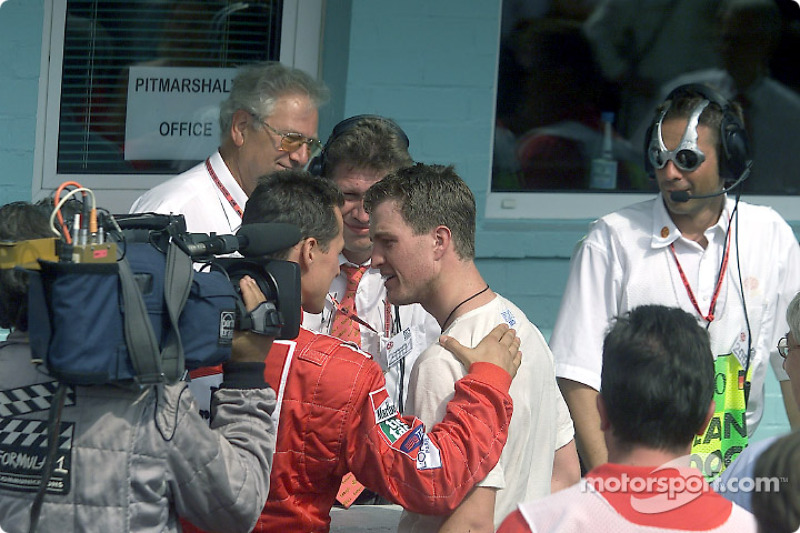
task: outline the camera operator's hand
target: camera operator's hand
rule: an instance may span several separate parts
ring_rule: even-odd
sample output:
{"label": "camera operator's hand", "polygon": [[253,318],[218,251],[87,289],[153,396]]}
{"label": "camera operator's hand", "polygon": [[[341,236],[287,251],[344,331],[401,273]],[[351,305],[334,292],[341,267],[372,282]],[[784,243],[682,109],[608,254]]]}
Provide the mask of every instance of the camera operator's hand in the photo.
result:
{"label": "camera operator's hand", "polygon": [[[263,362],[272,345],[274,337],[258,334],[251,331],[235,331],[233,340],[231,361],[238,362]],[[254,309],[262,302],[266,301],[266,297],[262,293],[257,284],[250,276],[244,276],[239,283],[242,295],[246,307],[250,312]]]}
{"label": "camera operator's hand", "polygon": [[439,337],[439,344],[456,356],[468,370],[473,363],[480,362],[489,362],[501,367],[514,377],[521,363],[520,340],[515,331],[504,323],[497,326],[483,338],[475,348],[467,348],[454,338],[444,335]]}

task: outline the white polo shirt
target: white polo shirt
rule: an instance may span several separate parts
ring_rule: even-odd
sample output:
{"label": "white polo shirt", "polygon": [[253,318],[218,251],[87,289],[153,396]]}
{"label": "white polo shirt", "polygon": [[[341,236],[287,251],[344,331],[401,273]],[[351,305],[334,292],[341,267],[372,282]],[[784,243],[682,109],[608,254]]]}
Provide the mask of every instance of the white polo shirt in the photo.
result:
{"label": "white polo shirt", "polygon": [[[556,361],[556,375],[599,389],[602,364],[602,342],[612,319],[639,305],[656,304],[679,307],[694,315],[703,327],[707,323],[695,310],[670,250],[672,244],[702,313],[706,314],[713,296],[722,258],[726,232],[735,201],[728,197],[719,222],[704,233],[709,242],[705,249],[682,235],[670,218],[659,193],[656,198],[621,209],[592,223],[589,232],[577,248],[570,264],[569,278],[550,343]],[[746,415],[748,435],[752,435],[761,420],[764,406],[764,381],[769,360],[779,380],[788,380],[776,347],[779,339],[788,329],[784,314],[789,302],[800,289],[800,247],[789,225],[772,208],[740,202],[733,223],[729,260],[716,305],[715,317],[708,328],[714,356],[728,354],[746,344],[748,319],[751,338],[751,390]]]}

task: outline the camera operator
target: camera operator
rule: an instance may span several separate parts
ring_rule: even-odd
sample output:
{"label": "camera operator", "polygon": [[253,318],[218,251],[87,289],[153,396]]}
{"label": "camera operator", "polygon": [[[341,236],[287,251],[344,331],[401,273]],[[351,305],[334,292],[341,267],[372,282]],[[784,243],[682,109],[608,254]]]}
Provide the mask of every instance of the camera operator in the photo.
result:
{"label": "camera operator", "polygon": [[[58,385],[32,357],[27,332],[27,274],[18,270],[0,269],[0,327],[11,329],[8,339],[0,344],[0,532],[40,531],[179,531],[179,515],[211,531],[251,531],[267,498],[276,427],[270,418],[276,404],[275,392],[265,384],[263,355],[273,339],[250,332],[236,334],[231,361],[225,364],[222,387],[213,394],[211,430],[201,417],[185,382],[144,387],[107,385],[66,387],[66,399],[60,420],[57,452],[41,508],[35,502],[46,456],[48,411]],[[0,207],[0,241],[14,242],[53,236],[44,210],[30,203],[17,202]],[[265,299],[252,279],[245,277],[240,285],[249,310]]]}

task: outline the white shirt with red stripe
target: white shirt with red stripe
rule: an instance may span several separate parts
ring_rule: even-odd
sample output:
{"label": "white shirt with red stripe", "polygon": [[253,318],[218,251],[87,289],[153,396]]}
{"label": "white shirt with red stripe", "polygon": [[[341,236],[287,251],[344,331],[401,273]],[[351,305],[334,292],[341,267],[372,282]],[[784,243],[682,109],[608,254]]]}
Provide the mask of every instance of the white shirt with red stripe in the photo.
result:
{"label": "white shirt with red stripe", "polygon": [[205,161],[146,192],[135,201],[130,210],[131,213],[153,212],[167,214],[183,214],[186,220],[187,232],[200,233],[234,234],[241,225],[241,218],[234,205],[244,208],[248,197],[233,177],[218,151],[209,157],[208,161],[212,170],[228,193],[227,195],[223,191],[214,181],[207,167]]}
{"label": "white shirt with red stripe", "polygon": [[[597,533],[620,533],[645,531],[654,533],[665,532],[698,531],[720,533],[748,533],[757,531],[756,521],[752,514],[715,493],[697,470],[651,467],[637,467],[608,463],[590,471],[578,484],[547,497],[518,505],[519,509],[508,517],[497,533],[522,533],[533,532],[562,533],[590,531]],[[649,486],[652,490],[641,490]]]}

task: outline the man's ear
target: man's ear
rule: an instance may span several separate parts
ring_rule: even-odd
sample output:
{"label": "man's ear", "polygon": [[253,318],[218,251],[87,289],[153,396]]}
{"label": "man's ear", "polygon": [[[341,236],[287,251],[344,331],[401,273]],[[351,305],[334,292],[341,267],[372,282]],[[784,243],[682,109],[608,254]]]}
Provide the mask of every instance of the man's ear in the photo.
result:
{"label": "man's ear", "polygon": [[715,400],[712,399],[709,406],[705,419],[699,430],[698,430],[696,434],[702,436],[705,432],[707,427],[714,415],[716,406]]}
{"label": "man's ear", "polygon": [[435,259],[441,258],[446,250],[452,245],[452,237],[450,229],[447,226],[441,225],[433,230],[434,248],[434,255]]}
{"label": "man's ear", "polygon": [[319,251],[319,243],[314,237],[309,237],[302,240],[295,246],[299,247],[299,251],[298,264],[300,265],[301,275],[307,273],[310,269]]}
{"label": "man's ear", "polygon": [[606,432],[611,428],[611,424],[608,417],[607,410],[605,406],[604,401],[601,394],[596,395],[596,404],[600,417],[600,427],[601,431]]}
{"label": "man's ear", "polygon": [[251,133],[249,127],[252,116],[249,112],[240,109],[235,111],[232,118],[230,134],[231,138],[237,147],[240,147],[244,144],[246,136]]}

